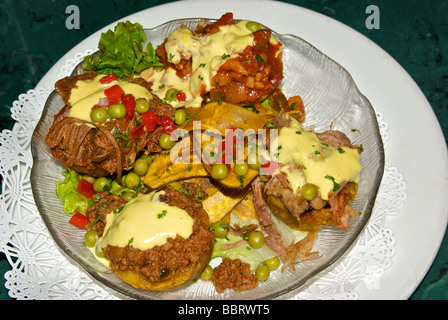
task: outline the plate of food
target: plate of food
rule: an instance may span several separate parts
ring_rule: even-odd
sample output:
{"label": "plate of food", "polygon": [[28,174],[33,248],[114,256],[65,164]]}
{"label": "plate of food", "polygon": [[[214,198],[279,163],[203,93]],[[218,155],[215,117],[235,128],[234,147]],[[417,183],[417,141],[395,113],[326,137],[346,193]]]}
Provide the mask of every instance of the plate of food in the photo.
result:
{"label": "plate of food", "polygon": [[33,164],[31,182],[36,205],[50,233],[62,251],[105,287],[132,299],[271,299],[292,291],[332,264],[351,247],[369,220],[384,170],[384,151],[375,111],[346,70],[309,43],[294,35],[280,34],[256,21],[234,18],[230,11],[219,17],[202,17],[173,20],[148,29],[136,22],[122,21],[101,35],[96,52],[86,55],[70,76],[56,81],[32,138]]}

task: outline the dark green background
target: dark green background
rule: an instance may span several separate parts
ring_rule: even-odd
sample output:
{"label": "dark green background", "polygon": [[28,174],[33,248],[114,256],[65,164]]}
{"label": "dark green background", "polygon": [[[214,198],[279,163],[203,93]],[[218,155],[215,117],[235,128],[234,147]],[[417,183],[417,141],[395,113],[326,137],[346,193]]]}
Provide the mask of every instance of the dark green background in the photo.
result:
{"label": "dark green background", "polygon": [[[10,108],[19,95],[33,88],[51,67],[68,51],[88,36],[105,26],[125,16],[141,10],[172,1],[150,0],[131,1],[89,0],[0,0],[0,32],[1,36],[0,65],[1,70],[0,87],[0,105],[1,129],[12,129],[13,123],[10,114]],[[372,40],[385,50],[400,63],[420,87],[431,105],[441,125],[446,141],[448,132],[448,0],[435,0],[429,1],[415,0],[401,1],[397,0],[371,1],[325,0],[296,0],[286,1],[324,14],[353,28]],[[441,248],[430,270],[420,286],[410,299],[448,299],[448,240],[446,235]],[[64,24],[68,16],[65,12],[67,6],[73,4],[79,7],[81,15],[81,25],[79,30],[68,30]],[[372,4],[380,8],[380,30],[368,30],[365,25],[366,16],[366,7]],[[8,261],[0,254],[0,274],[3,275],[10,267]],[[5,278],[0,277],[0,299],[9,299],[8,293],[4,286]]]}

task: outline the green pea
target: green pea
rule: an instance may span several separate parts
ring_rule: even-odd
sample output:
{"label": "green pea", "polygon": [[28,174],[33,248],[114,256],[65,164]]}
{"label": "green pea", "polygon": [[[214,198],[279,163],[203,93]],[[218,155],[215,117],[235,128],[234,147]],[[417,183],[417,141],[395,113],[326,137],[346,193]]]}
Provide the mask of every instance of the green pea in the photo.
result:
{"label": "green pea", "polygon": [[125,177],[125,178],[124,182],[126,187],[132,189],[136,188],[139,184],[141,180],[140,178],[137,174],[133,172],[129,172]]}
{"label": "green pea", "polygon": [[255,273],[256,276],[258,281],[265,281],[269,278],[270,274],[270,270],[269,269],[266,265],[262,264],[263,265],[260,265],[256,268]]}
{"label": "green pea", "polygon": [[93,184],[95,180],[95,178],[89,175],[83,175],[83,179]]}
{"label": "green pea", "polygon": [[105,258],[104,252],[101,246],[100,245],[96,245],[95,248],[95,254],[100,258]]}
{"label": "green pea", "polygon": [[257,154],[253,152],[251,152],[248,156],[247,161],[249,168],[255,170],[259,170],[261,167],[261,163],[259,158]]}
{"label": "green pea", "polygon": [[174,122],[179,125],[183,124],[186,120],[187,116],[186,111],[183,109],[177,109],[174,114]]}
{"label": "green pea", "polygon": [[307,200],[310,201],[312,200],[317,196],[318,190],[316,185],[309,183],[307,183],[303,185],[300,190],[301,192],[302,197]]}
{"label": "green pea", "polygon": [[147,163],[149,167],[151,165],[153,160],[151,156],[147,155],[143,155],[139,158],[145,160]]}
{"label": "green pea", "polygon": [[97,231],[95,230],[88,230],[84,235],[84,241],[87,247],[92,248],[94,247],[99,238],[99,235]]}
{"label": "green pea", "polygon": [[142,158],[139,159],[138,158],[134,164],[134,171],[137,175],[142,176],[146,174],[149,168],[148,162],[144,159],[140,159]]}
{"label": "green pea", "polygon": [[179,92],[180,91],[174,88],[170,88],[166,93],[165,95],[165,99],[169,102],[171,102],[175,100],[176,98],[176,96]]}
{"label": "green pea", "polygon": [[228,226],[225,222],[219,221],[216,222],[212,224],[214,225],[211,226],[211,230],[215,235],[215,237],[220,238],[224,238],[227,236],[228,232]]}
{"label": "green pea", "polygon": [[135,111],[140,114],[146,113],[149,109],[150,108],[149,103],[146,99],[142,98],[140,98],[136,100]]}
{"label": "green pea", "polygon": [[124,105],[120,103],[119,103],[117,104],[116,104],[109,106],[107,112],[108,116],[112,118],[113,119],[118,119],[123,118],[126,114],[126,109]]}
{"label": "green pea", "polygon": [[91,110],[90,115],[90,119],[95,123],[101,123],[107,121],[107,115],[108,113],[106,109],[104,108],[95,108]]}
{"label": "green pea", "polygon": [[234,172],[239,176],[243,176],[247,174],[249,167],[247,163],[238,164],[238,163],[234,165]]}
{"label": "green pea", "polygon": [[262,29],[261,25],[259,23],[252,21],[250,21],[246,23],[246,28],[253,32],[254,32],[258,31]]}
{"label": "green pea", "polygon": [[106,191],[110,190],[111,186],[111,182],[108,178],[104,177],[100,177],[96,179],[93,184],[93,188],[95,192],[99,192]]}
{"label": "green pea", "polygon": [[168,185],[172,186],[174,188],[178,191],[182,188],[182,183],[181,183],[177,181],[173,181],[175,182],[170,182]]}
{"label": "green pea", "polygon": [[264,242],[264,236],[262,232],[255,230],[249,233],[248,242],[251,247],[255,249],[261,248],[263,246]]}
{"label": "green pea", "polygon": [[214,164],[211,169],[210,172],[210,174],[212,178],[217,180],[221,180],[226,178],[228,174],[228,168],[226,164]]}
{"label": "green pea", "polygon": [[172,148],[176,142],[177,141],[172,141],[170,135],[166,133],[164,133],[160,136],[159,141],[159,143],[160,147],[166,150]]}
{"label": "green pea", "polygon": [[264,262],[264,264],[271,270],[273,270],[277,269],[280,265],[280,259],[278,257],[274,257]]}
{"label": "green pea", "polygon": [[211,279],[213,274],[213,268],[209,265],[207,265],[202,272],[200,276],[202,280],[204,280],[206,281]]}
{"label": "green pea", "polygon": [[128,202],[133,199],[136,195],[136,193],[129,191],[128,191],[124,193],[120,196],[127,202]]}

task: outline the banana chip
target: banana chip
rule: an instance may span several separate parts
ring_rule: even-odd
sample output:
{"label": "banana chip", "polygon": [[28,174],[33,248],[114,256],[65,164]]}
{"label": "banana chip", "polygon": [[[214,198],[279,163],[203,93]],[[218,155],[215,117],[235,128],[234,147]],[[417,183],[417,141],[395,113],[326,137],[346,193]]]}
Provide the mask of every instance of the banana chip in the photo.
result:
{"label": "banana chip", "polygon": [[171,182],[188,179],[194,177],[204,177],[209,175],[209,174],[202,164],[184,163],[173,164],[169,154],[161,154],[153,160],[143,180],[144,183],[149,187],[153,189],[159,188]]}
{"label": "banana chip", "polygon": [[222,135],[225,136],[225,130],[234,127],[240,128],[244,131],[248,129],[258,130],[263,128],[267,121],[265,117],[257,114],[249,109],[239,106],[223,102],[219,103],[214,102],[206,105],[200,108],[189,108],[186,110],[190,117],[185,123],[178,127],[192,132],[195,121],[200,121],[201,126],[201,130],[207,130],[212,129],[219,130]]}
{"label": "banana chip", "polygon": [[[207,177],[200,177],[198,178],[189,179],[185,182],[191,182],[196,184],[207,194],[207,198],[202,203],[204,209],[209,216],[211,223],[221,220],[233,210],[239,206],[241,211],[245,210],[246,206],[241,206],[240,205],[243,202],[250,202],[243,199],[248,199],[248,194],[251,193],[250,186],[239,190],[231,190],[222,188]],[[252,214],[246,213],[241,216],[242,219],[251,215]]]}

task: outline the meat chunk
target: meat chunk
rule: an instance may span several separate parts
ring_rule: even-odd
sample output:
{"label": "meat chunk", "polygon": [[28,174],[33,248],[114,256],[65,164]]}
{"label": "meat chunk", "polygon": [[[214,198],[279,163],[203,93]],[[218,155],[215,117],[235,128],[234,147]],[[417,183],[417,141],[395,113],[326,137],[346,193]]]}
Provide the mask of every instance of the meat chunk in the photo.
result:
{"label": "meat chunk", "polygon": [[[91,175],[96,177],[116,174],[119,180],[123,170],[129,170],[140,152],[146,149],[155,153],[161,151],[158,140],[163,131],[157,129],[152,132],[143,128],[143,134],[135,138],[131,133],[143,122],[141,115],[135,113],[133,119],[129,121],[124,118],[109,120],[100,125],[75,118],[69,116],[70,108],[69,99],[71,91],[75,87],[78,80],[94,79],[95,75],[94,71],[74,77],[67,77],[60,80],[56,83],[56,89],[66,103],[59,113],[55,115],[54,121],[45,139],[45,143],[49,146],[53,157],[61,162],[65,167],[72,168],[78,172]],[[174,109],[171,105],[163,103],[156,95],[149,101],[150,106],[156,115],[174,117]],[[141,78],[127,80],[149,89],[149,84]]]}
{"label": "meat chunk", "polygon": [[258,284],[257,279],[255,275],[250,272],[250,268],[249,264],[242,262],[238,259],[232,260],[228,258],[224,258],[220,265],[214,269],[212,277],[212,281],[215,287],[217,292],[222,293],[225,289],[230,288],[236,291],[254,289]]}
{"label": "meat chunk", "polygon": [[[181,285],[197,276],[209,261],[214,241],[214,235],[209,229],[209,222],[207,213],[203,210],[202,205],[194,200],[195,198],[177,190],[170,185],[164,189],[164,193],[159,196],[160,200],[171,206],[175,206],[185,210],[194,219],[193,232],[186,240],[180,236],[168,239],[165,243],[146,250],[135,248],[130,244],[123,248],[109,245],[104,249],[104,255],[111,260],[110,268],[126,281],[137,277],[140,281],[132,284],[145,289],[167,289]],[[131,277],[130,274],[136,275]]]}
{"label": "meat chunk", "polygon": [[123,198],[117,195],[112,194],[106,191],[98,194],[99,200],[93,204],[88,207],[86,211],[86,215],[89,219],[91,225],[87,230],[94,230],[98,231],[99,235],[102,236],[106,222],[107,215],[123,206],[127,202]]}
{"label": "meat chunk", "polygon": [[351,140],[346,136],[346,134],[340,131],[336,130],[328,130],[320,133],[316,133],[316,136],[321,140],[331,145],[335,148],[340,148],[345,147],[354,148],[358,149],[359,153],[361,153],[361,151],[358,146],[352,144]]}

